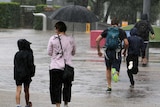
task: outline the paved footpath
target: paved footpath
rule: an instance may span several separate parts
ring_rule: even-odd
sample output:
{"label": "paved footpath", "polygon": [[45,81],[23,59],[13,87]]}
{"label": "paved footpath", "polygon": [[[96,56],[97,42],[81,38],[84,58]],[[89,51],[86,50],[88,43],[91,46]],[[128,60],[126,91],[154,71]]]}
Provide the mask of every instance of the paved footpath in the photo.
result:
{"label": "paved footpath", "polygon": [[[73,82],[72,95],[72,101],[69,105],[69,107],[160,107],[160,85],[159,81],[160,71],[160,49],[150,48],[150,61],[148,67],[142,67],[140,63],[139,69],[140,71],[135,77],[136,82],[135,87],[132,91],[129,87],[129,82],[128,77],[126,71],[126,66],[125,62],[122,62],[120,77],[119,83],[112,83],[113,90],[111,94],[106,93],[107,86],[105,76],[105,68],[103,58],[98,57],[95,48],[90,48],[90,35],[85,33],[79,32],[75,32],[74,35],[76,41],[77,47],[77,53],[73,60],[75,67],[75,81]],[[37,31],[29,29],[20,29],[12,30],[0,29],[0,75],[1,73],[0,80],[0,107],[15,107],[15,83],[13,79],[13,61],[14,55],[18,48],[16,43],[18,39],[22,38],[26,38],[28,40],[32,42],[32,48],[34,52],[36,68],[36,74],[31,84],[30,91],[31,95],[30,96],[31,100],[33,103],[33,107],[56,107],[53,105],[51,105],[49,91],[49,84],[48,67],[50,60],[46,53],[46,49],[49,37],[55,32],[49,31],[45,32],[41,31]],[[25,103],[24,98],[24,92],[22,92],[21,101],[22,107],[24,107]]]}

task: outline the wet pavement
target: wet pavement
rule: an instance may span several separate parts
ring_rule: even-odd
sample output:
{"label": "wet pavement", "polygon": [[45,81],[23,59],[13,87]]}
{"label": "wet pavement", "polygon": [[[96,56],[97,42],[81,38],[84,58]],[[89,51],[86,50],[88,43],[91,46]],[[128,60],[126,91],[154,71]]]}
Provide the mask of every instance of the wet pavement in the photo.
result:
{"label": "wet pavement", "polygon": [[[112,86],[113,90],[111,94],[106,93],[107,83],[106,85],[105,68],[103,58],[98,57],[97,53],[95,48],[90,48],[90,35],[82,32],[74,32],[74,36],[77,46],[77,50],[76,54],[73,59],[74,64],[75,68],[75,80],[72,87],[72,101],[69,105],[69,107],[130,107],[160,107],[160,84],[159,80],[160,72],[160,48],[153,48],[149,49],[150,54],[150,61],[147,67],[139,66],[139,73],[135,77],[135,88],[131,90],[129,87],[130,83],[126,71],[126,66],[125,62],[122,62],[121,69],[120,77],[120,81],[117,83],[112,82]],[[51,31],[44,32],[42,31],[37,31],[30,29],[18,29],[14,30],[12,29],[8,30],[4,29],[0,29],[0,75],[1,73],[0,80],[0,96],[1,98],[0,103],[0,107],[15,107],[15,91],[16,87],[13,78],[13,61],[14,55],[18,49],[16,43],[18,39],[24,38],[32,42],[31,46],[34,53],[36,69],[36,73],[31,84],[30,90],[31,94],[31,99],[33,103],[33,107],[53,107],[50,102],[49,89],[49,77],[48,66],[50,62],[50,58],[47,54],[47,49],[46,51],[48,41],[50,37],[55,32]],[[22,91],[21,102],[24,107],[24,101],[23,97],[24,93]],[[69,35],[73,32],[68,32]]]}

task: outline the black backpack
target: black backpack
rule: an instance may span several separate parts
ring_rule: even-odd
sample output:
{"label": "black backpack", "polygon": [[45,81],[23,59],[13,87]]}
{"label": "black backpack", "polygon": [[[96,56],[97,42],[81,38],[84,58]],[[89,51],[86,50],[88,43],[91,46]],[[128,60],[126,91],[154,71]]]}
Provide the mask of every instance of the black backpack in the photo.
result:
{"label": "black backpack", "polygon": [[142,21],[138,22],[137,30],[138,30],[137,34],[140,36],[142,36],[146,35],[146,34],[148,31],[148,22],[145,20],[140,20]]}

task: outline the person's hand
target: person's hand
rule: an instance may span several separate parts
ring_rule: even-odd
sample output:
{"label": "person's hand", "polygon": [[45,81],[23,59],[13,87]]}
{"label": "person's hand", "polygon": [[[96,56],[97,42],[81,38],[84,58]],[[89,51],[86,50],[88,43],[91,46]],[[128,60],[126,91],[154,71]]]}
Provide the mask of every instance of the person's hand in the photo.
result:
{"label": "person's hand", "polygon": [[150,36],[151,39],[154,39],[155,37],[154,33],[153,35]]}
{"label": "person's hand", "polygon": [[99,51],[98,54],[98,56],[102,57],[101,56],[103,55],[101,51]]}
{"label": "person's hand", "polygon": [[126,56],[126,51],[125,51],[121,54],[124,56]]}
{"label": "person's hand", "polygon": [[123,50],[122,55],[126,56],[126,49],[124,49],[124,52]]}

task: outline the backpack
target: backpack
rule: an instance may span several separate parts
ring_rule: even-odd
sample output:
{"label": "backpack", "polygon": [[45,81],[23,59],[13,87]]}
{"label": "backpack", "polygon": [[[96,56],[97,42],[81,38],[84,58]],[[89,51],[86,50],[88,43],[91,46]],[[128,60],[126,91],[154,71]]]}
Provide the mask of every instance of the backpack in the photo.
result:
{"label": "backpack", "polygon": [[137,28],[138,30],[138,35],[141,36],[145,35],[148,30],[148,25],[147,21],[143,20],[141,20],[138,24]]}
{"label": "backpack", "polygon": [[119,47],[120,43],[119,34],[119,28],[117,27],[112,27],[108,28],[106,40],[106,44],[105,44],[107,49],[115,50]]}

